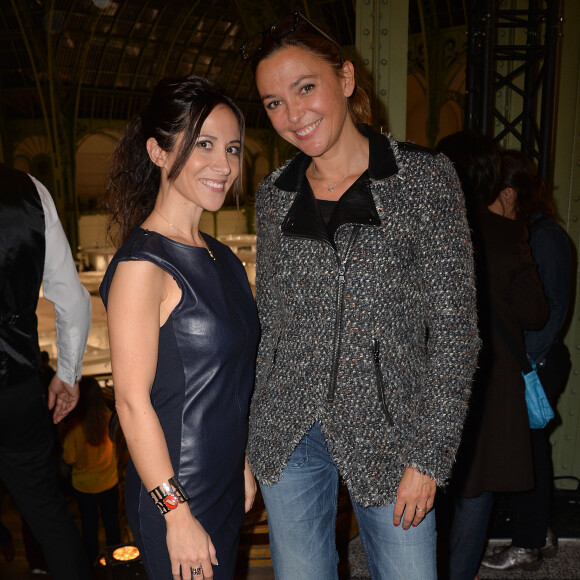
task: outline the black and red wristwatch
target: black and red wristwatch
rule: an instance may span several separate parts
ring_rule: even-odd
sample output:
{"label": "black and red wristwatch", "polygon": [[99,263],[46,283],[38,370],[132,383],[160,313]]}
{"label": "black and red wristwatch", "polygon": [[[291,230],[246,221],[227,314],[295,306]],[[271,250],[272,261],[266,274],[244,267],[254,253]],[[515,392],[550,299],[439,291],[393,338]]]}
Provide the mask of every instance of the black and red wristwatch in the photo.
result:
{"label": "black and red wristwatch", "polygon": [[169,511],[178,507],[179,503],[182,503],[190,499],[188,495],[175,476],[168,480],[168,484],[164,482],[149,492],[149,494],[162,515],[166,515]]}

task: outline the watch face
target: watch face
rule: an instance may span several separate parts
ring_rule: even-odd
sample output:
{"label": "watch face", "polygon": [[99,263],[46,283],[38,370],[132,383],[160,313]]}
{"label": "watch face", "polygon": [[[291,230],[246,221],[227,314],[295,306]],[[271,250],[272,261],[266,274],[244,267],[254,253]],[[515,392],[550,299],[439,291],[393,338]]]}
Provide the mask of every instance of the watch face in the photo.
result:
{"label": "watch face", "polygon": [[169,495],[164,497],[162,501],[163,501],[164,505],[170,510],[175,509],[178,505],[178,501],[176,497],[172,495]]}

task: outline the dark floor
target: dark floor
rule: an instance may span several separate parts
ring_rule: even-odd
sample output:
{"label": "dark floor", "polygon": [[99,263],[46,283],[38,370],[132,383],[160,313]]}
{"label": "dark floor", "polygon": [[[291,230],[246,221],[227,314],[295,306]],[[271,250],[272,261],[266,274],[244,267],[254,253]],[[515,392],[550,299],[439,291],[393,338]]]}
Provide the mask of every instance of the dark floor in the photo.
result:
{"label": "dark floor", "polygon": [[[32,574],[26,557],[23,543],[20,517],[9,496],[0,492],[0,513],[2,522],[12,532],[15,551],[14,558],[10,563],[5,560],[2,546],[0,546],[0,580],[16,580],[51,579],[50,574]],[[271,566],[250,566],[242,564],[235,580],[273,580],[274,576]],[[133,574],[133,567],[130,574],[128,568],[121,574],[123,578],[131,578],[136,577],[145,578],[141,575],[137,576]],[[71,502],[71,511],[76,522],[80,528],[80,523],[74,502]],[[96,569],[94,580],[99,580],[106,577]],[[104,550],[104,535],[101,529],[101,546]]]}
{"label": "dark floor", "polygon": [[[551,516],[551,525],[557,537],[574,538],[580,538],[580,486],[580,482],[574,478],[564,478],[570,480],[571,484],[576,486],[575,490],[556,489],[553,494]],[[494,508],[490,528],[490,536],[496,538],[509,537],[510,533],[509,512],[509,505],[507,499],[501,495],[497,495],[494,499]]]}
{"label": "dark floor", "polygon": [[[555,497],[553,513],[553,528],[560,540],[560,548],[557,557],[544,562],[539,570],[531,573],[518,570],[501,573],[482,568],[479,574],[480,580],[580,580],[580,497],[574,492],[562,493]],[[50,578],[49,575],[34,575],[30,573],[23,547],[20,518],[8,496],[4,494],[1,498],[1,515],[3,523],[10,529],[14,536],[15,556],[13,562],[6,562],[0,548],[0,580],[30,580],[36,578]],[[352,580],[366,580],[370,578],[368,573],[359,539],[355,538],[349,542],[347,560],[346,577]],[[492,520],[491,531],[492,542],[501,543],[509,534],[509,524],[503,504],[499,501]],[[274,575],[271,566],[262,566],[250,565],[241,570],[234,580],[274,580]],[[73,503],[71,509],[78,522]],[[101,574],[95,573],[95,580],[99,578]],[[123,577],[138,577],[123,574]]]}

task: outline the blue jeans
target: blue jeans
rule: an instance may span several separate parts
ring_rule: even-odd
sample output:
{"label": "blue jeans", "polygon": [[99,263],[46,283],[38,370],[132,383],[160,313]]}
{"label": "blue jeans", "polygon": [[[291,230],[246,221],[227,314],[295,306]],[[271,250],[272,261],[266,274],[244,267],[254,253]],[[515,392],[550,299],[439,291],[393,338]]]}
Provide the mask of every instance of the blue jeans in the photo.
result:
{"label": "blue jeans", "polygon": [[[279,481],[273,486],[262,485],[261,489],[268,516],[271,554],[276,580],[337,579],[338,554],[336,548],[335,529],[338,488],[338,471],[328,451],[319,424],[315,423],[295,449]],[[419,526],[404,531],[401,524],[396,528],[393,523],[393,504],[385,506],[362,507],[353,502],[368,567],[373,579],[436,580],[436,537],[434,511],[430,511]]]}

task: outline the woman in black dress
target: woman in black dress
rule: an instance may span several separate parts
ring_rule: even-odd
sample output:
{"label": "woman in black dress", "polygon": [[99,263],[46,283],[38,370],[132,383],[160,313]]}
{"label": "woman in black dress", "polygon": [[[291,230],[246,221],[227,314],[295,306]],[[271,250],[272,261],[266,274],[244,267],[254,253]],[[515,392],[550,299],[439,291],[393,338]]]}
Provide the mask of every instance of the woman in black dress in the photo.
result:
{"label": "woman in black dress", "polygon": [[129,522],[151,580],[174,578],[233,578],[242,514],[250,508],[257,488],[244,458],[247,433],[248,404],[252,386],[258,327],[254,302],[243,266],[228,247],[198,230],[202,212],[219,210],[231,185],[239,185],[244,124],[239,108],[210,82],[194,76],[179,81],[165,80],[158,85],[147,108],[130,123],[116,148],[105,200],[113,223],[118,225],[122,243],[103,280],[101,292],[107,311],[116,406],[132,459],[127,472],[125,495]]}

